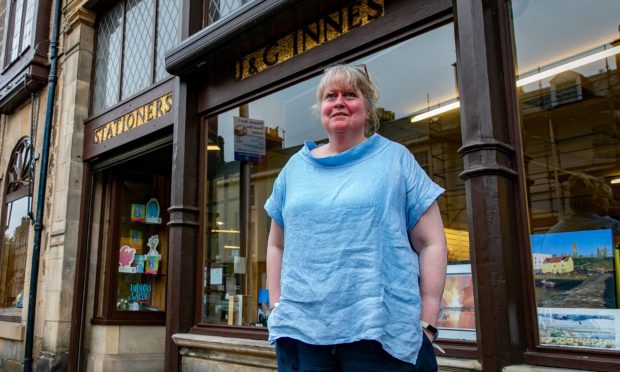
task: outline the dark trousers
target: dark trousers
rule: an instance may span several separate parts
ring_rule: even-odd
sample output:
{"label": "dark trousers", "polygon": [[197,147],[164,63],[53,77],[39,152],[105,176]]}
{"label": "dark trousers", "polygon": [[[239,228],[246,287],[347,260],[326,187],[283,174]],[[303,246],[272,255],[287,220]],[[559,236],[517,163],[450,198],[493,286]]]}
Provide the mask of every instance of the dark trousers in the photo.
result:
{"label": "dark trousers", "polygon": [[312,345],[290,338],[277,338],[276,345],[278,372],[298,371],[303,372],[334,372],[393,371],[437,371],[437,364],[433,347],[429,339],[423,334],[423,342],[415,365],[400,360],[387,353],[379,342],[372,340],[363,340],[351,343],[332,345]]}

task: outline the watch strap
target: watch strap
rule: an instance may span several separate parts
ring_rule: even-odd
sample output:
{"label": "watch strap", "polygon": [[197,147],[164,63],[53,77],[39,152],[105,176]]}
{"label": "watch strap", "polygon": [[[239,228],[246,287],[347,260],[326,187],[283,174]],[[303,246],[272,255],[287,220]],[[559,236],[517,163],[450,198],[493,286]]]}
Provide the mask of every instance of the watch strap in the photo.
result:
{"label": "watch strap", "polygon": [[424,321],[420,320],[420,323],[421,327],[429,331],[433,337],[434,338],[430,341],[433,342],[436,340],[436,339],[438,335],[438,331],[435,327]]}

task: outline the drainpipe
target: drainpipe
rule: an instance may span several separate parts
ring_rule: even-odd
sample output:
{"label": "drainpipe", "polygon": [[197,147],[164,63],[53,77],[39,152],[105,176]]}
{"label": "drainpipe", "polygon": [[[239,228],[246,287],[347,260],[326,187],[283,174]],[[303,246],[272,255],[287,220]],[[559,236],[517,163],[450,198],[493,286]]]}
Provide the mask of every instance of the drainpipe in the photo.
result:
{"label": "drainpipe", "polygon": [[24,372],[31,372],[32,368],[32,356],[34,335],[36,302],[38,279],[41,238],[43,227],[42,221],[44,213],[45,197],[50,140],[57,78],[59,29],[61,13],[61,0],[56,0],[54,10],[54,19],[50,44],[50,71],[48,79],[48,91],[43,141],[42,145],[40,171],[37,194],[37,206],[34,225],[34,237],[30,278],[28,302],[28,314],[27,318],[24,363]]}

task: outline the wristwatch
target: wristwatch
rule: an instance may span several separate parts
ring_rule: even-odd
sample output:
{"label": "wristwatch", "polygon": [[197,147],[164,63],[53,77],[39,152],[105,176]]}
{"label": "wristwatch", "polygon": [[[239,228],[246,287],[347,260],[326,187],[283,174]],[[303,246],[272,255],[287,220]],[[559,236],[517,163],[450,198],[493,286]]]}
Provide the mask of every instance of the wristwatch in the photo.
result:
{"label": "wristwatch", "polygon": [[424,321],[420,320],[420,324],[423,329],[425,329],[430,332],[433,337],[430,341],[433,342],[437,339],[438,335],[438,329]]}

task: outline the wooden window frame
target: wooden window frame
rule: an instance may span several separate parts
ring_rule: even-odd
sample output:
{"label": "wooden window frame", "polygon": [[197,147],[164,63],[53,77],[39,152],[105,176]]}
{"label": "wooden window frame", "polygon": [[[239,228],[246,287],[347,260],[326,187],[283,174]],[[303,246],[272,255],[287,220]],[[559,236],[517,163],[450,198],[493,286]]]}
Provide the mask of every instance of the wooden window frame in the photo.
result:
{"label": "wooden window frame", "polygon": [[[196,282],[195,323],[191,329],[192,333],[216,336],[263,340],[267,340],[268,334],[266,329],[258,327],[236,326],[208,323],[202,320],[202,300],[203,266],[205,250],[205,236],[206,222],[202,213],[200,219],[200,232],[198,240],[198,252],[197,261],[201,266],[196,269]],[[441,11],[428,24],[416,29],[403,30],[388,42],[373,44],[362,52],[347,56],[347,59],[377,51],[388,45],[392,45],[434,28],[442,24],[453,21],[452,17]],[[278,74],[268,70],[253,78],[237,84],[231,84],[225,86],[218,84],[216,90],[221,89],[223,96],[228,97],[234,95],[229,91],[241,89],[238,85],[249,85],[248,91],[259,93],[243,96],[245,100],[256,99],[267,94],[264,86],[260,80],[277,81]],[[477,359],[478,353],[477,341],[443,339],[438,342],[450,357]],[[215,105],[203,111],[203,106],[198,110],[204,112],[200,130],[200,149],[206,148],[207,124],[210,118],[225,110],[234,108],[242,104],[238,99],[225,103],[217,101],[208,103]],[[206,190],[206,157],[205,152],[201,150],[199,170],[200,190]],[[313,57],[309,55],[301,55],[296,57],[302,66]],[[291,84],[289,79],[286,85],[271,84],[269,92],[273,92]],[[204,205],[206,196],[204,193],[199,193],[199,205]],[[216,22],[211,27],[213,32],[225,22]],[[308,77],[307,72],[305,75],[295,76],[298,82]],[[339,47],[333,45],[334,50]],[[316,64],[314,60],[309,64]],[[216,71],[211,74],[217,75]],[[205,10],[205,15],[209,14]],[[276,76],[272,79],[267,78]]]}
{"label": "wooden window frame", "polygon": [[[119,223],[121,187],[123,181],[126,177],[121,164],[102,170],[102,177],[103,189],[100,217],[100,221],[107,225],[102,228],[98,239],[97,272],[95,283],[95,291],[92,324],[101,325],[166,325],[166,308],[162,311],[116,311],[118,276],[118,243],[120,239],[120,228]],[[168,222],[167,212],[162,207],[162,226],[166,226]],[[161,191],[169,194],[170,189]],[[168,260],[170,253],[168,245]],[[165,274],[170,276],[170,270]]]}

